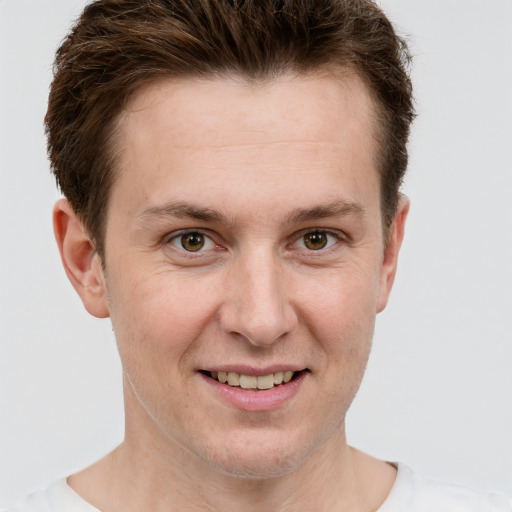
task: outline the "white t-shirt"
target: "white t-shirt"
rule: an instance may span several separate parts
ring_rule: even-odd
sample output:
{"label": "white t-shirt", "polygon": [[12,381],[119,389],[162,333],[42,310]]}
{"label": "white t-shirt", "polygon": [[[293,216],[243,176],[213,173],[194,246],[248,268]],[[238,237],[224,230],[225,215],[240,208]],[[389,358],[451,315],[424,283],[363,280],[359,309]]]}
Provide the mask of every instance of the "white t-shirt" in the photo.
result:
{"label": "white t-shirt", "polygon": [[[420,476],[414,473],[404,464],[397,464],[398,471],[395,483],[385,502],[376,512],[512,512],[512,502],[502,496],[471,491],[463,487],[440,483]],[[67,485],[66,479],[62,479],[55,482],[45,490],[36,492],[27,497],[16,507],[7,512],[101,512],[86,502]]]}

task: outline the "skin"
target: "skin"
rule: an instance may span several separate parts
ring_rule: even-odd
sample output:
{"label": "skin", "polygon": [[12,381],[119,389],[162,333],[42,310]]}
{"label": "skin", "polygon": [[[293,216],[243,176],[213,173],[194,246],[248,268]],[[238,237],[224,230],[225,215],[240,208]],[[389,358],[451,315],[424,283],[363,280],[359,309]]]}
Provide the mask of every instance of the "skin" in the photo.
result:
{"label": "skin", "polygon": [[[163,81],[141,90],[118,120],[122,156],[109,204],[103,265],[79,219],[64,199],[56,204],[54,215],[55,233],[67,274],[91,315],[111,318],[123,365],[126,418],[126,439],[111,455],[67,481],[82,497],[103,511],[174,510],[374,511],[382,504],[394,481],[395,469],[348,447],[345,437],[345,415],[362,379],[371,346],[376,314],[385,308],[393,281],[409,203],[402,198],[386,244],[382,234],[372,99],[356,74],[286,76],[258,86],[230,77],[207,80]],[[286,367],[305,370],[293,396],[271,410],[244,410],[220,396],[200,371],[229,367],[260,374]],[[206,243],[199,252],[187,252],[182,245],[182,229],[202,234]],[[315,250],[306,245],[305,235],[314,232],[327,246]]]}

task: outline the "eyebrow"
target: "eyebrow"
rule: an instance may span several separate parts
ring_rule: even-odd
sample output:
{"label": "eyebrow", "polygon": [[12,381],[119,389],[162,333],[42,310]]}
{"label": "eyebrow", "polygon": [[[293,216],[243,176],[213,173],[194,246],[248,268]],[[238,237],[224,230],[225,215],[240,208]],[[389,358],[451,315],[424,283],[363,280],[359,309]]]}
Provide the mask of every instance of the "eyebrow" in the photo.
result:
{"label": "eyebrow", "polygon": [[228,217],[216,210],[208,208],[199,207],[189,203],[183,202],[170,202],[165,204],[151,207],[146,209],[139,215],[139,219],[144,222],[144,221],[156,218],[165,218],[169,217],[186,218],[209,222],[218,222],[226,224],[232,224]]}
{"label": "eyebrow", "polygon": [[[216,222],[228,225],[234,225],[235,223],[233,219],[214,209],[199,207],[187,202],[170,202],[162,205],[154,206],[148,208],[139,215],[139,220],[143,222],[160,218],[163,219],[170,217],[194,219],[205,222]],[[303,222],[331,217],[341,217],[349,215],[363,216],[365,212],[365,208],[357,201],[348,201],[343,199],[339,199],[325,205],[319,205],[308,208],[300,208],[293,210],[288,216],[286,221],[290,224],[298,224]]]}
{"label": "eyebrow", "polygon": [[294,210],[288,217],[289,222],[293,224],[298,224],[302,222],[313,220],[322,219],[330,217],[341,217],[349,215],[353,215],[361,217],[365,214],[365,209],[362,204],[356,201],[348,201],[343,199],[339,199],[328,204],[324,205],[315,206],[311,208]]}

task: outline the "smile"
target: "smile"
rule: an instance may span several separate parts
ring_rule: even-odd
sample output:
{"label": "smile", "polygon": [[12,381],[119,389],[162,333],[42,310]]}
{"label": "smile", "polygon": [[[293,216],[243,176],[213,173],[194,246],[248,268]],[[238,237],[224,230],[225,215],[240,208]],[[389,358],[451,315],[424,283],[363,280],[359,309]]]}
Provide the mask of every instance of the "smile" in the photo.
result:
{"label": "smile", "polygon": [[260,376],[240,374],[235,372],[214,371],[210,372],[203,372],[204,374],[221,383],[234,387],[250,390],[267,390],[289,382],[300,372],[288,371],[272,373]]}
{"label": "smile", "polygon": [[242,411],[255,412],[273,411],[283,407],[298,394],[308,380],[310,370],[306,368],[273,368],[259,369],[241,366],[235,367],[229,367],[198,371],[208,389],[223,403]]}

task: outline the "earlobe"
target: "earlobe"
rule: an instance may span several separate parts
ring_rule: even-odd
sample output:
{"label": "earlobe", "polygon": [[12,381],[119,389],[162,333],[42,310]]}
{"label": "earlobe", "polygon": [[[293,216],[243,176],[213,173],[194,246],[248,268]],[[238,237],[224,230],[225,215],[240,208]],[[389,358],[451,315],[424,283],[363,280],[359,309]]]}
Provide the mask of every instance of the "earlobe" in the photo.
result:
{"label": "earlobe", "polygon": [[379,313],[386,307],[396,273],[399,253],[402,243],[404,235],[406,219],[409,212],[410,206],[409,200],[405,195],[401,195],[395,217],[391,226],[387,243],[385,250],[381,269],[378,306],[377,313]]}
{"label": "earlobe", "polygon": [[79,295],[87,311],[98,318],[104,318],[109,316],[104,277],[100,258],[82,222],[66,199],[61,199],[55,205],[53,212],[53,220],[54,232],[64,268],[71,283]]}

